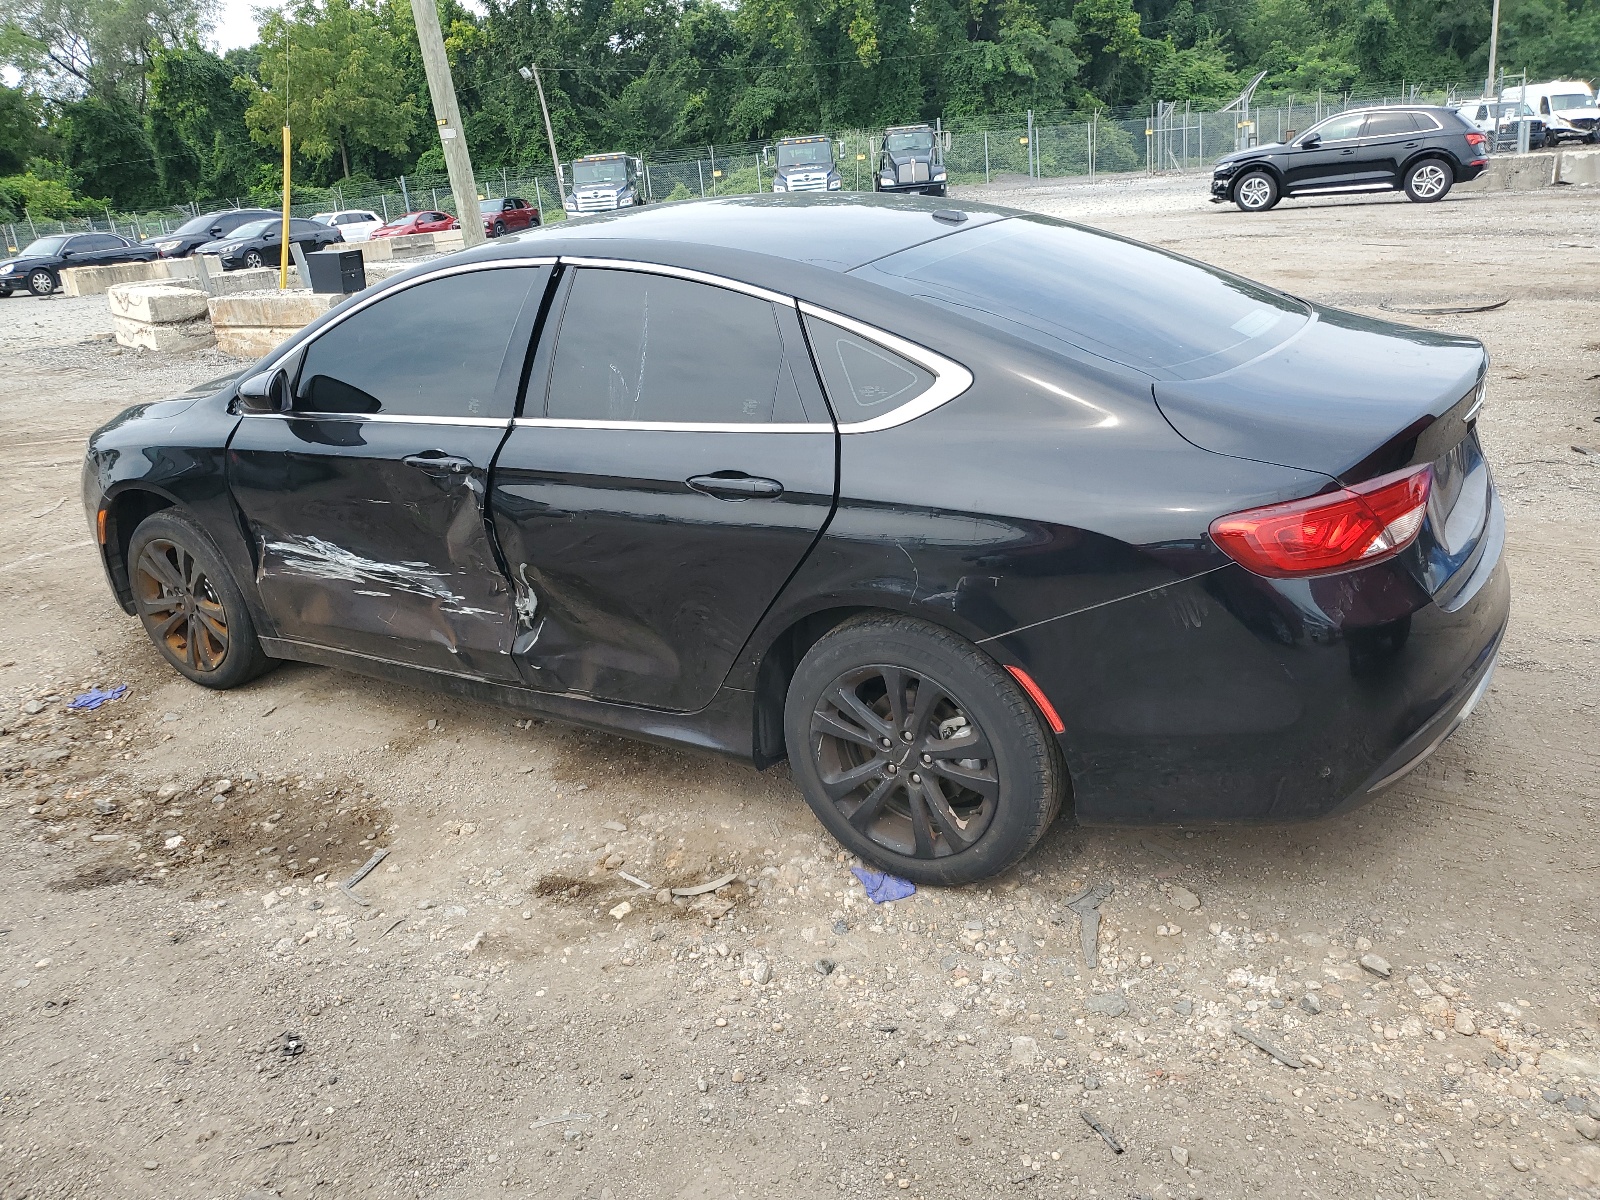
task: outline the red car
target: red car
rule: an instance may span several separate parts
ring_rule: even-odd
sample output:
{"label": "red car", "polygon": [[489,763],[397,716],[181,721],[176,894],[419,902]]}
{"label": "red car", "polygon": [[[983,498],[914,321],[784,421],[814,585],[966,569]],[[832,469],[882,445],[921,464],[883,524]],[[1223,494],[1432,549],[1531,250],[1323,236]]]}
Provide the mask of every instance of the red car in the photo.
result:
{"label": "red car", "polygon": [[486,236],[493,238],[509,233],[541,225],[540,211],[521,198],[510,198],[482,200],[479,205]]}
{"label": "red car", "polygon": [[449,214],[432,210],[426,210],[406,214],[387,223],[372,232],[371,238],[389,237],[423,233],[431,233],[460,228],[459,221]]}

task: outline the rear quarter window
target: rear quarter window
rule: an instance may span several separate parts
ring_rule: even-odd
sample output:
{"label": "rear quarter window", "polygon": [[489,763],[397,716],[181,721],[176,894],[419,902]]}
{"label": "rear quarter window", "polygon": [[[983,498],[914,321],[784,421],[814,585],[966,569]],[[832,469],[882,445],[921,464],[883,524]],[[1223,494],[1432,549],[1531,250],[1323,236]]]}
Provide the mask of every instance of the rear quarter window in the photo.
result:
{"label": "rear quarter window", "polygon": [[1047,218],[1013,217],[902,251],[853,272],[1070,357],[1091,356],[1139,371],[1157,379],[1198,379],[1219,373],[1271,351],[1296,334],[1310,319],[1305,304],[1225,272],[1111,235]]}

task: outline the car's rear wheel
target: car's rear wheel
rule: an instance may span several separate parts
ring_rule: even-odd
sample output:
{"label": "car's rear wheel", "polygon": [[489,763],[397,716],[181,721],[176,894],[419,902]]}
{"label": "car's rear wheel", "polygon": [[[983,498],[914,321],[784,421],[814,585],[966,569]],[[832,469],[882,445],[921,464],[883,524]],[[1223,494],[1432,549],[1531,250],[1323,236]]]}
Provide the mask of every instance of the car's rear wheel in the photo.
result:
{"label": "car's rear wheel", "polygon": [[129,546],[130,581],[138,615],[150,639],[172,667],[191,681],[215,689],[228,689],[250,681],[273,664],[262,650],[247,606],[234,580],[207,536],[191,520],[169,509],[146,518],[135,530]]}
{"label": "car's rear wheel", "polygon": [[27,278],[28,289],[34,296],[41,297],[49,296],[56,290],[57,284],[56,278],[53,273],[46,269],[39,268],[31,271]]}
{"label": "car's rear wheel", "polygon": [[883,869],[921,884],[956,885],[990,877],[1010,867],[1033,847],[1059,812],[1068,781],[1060,748],[1022,690],[988,655],[947,630],[909,618],[883,614],[850,620],[819,640],[797,666],[786,700],[785,729],[792,773],[817,817],[848,850]]}
{"label": "car's rear wheel", "polygon": [[1425,159],[1413,165],[1407,172],[1404,181],[1404,190],[1412,201],[1422,203],[1437,202],[1448,193],[1454,181],[1453,171],[1448,164],[1438,159]]}
{"label": "car's rear wheel", "polygon": [[1264,212],[1275,206],[1281,197],[1278,182],[1269,172],[1256,170],[1245,173],[1236,186],[1234,196],[1236,205],[1242,210],[1248,212]]}
{"label": "car's rear wheel", "polygon": [[243,259],[244,265],[248,268],[259,268],[265,265],[265,261],[263,256],[259,250],[252,249],[245,252]]}

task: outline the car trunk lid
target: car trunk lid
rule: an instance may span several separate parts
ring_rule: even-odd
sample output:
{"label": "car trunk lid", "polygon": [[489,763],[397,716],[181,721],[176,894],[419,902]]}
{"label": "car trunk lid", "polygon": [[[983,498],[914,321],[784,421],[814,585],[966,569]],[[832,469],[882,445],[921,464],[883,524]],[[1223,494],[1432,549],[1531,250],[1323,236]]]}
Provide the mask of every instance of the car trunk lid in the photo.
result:
{"label": "car trunk lid", "polygon": [[1165,418],[1190,442],[1217,453],[1323,473],[1342,484],[1357,484],[1414,464],[1431,464],[1434,474],[1427,521],[1418,542],[1417,568],[1429,592],[1436,592],[1473,558],[1494,504],[1488,469],[1476,436],[1475,423],[1482,400],[1486,355],[1475,339],[1421,330],[1313,305],[1314,319],[1288,340],[1254,360],[1203,380],[1155,381],[1152,392]]}

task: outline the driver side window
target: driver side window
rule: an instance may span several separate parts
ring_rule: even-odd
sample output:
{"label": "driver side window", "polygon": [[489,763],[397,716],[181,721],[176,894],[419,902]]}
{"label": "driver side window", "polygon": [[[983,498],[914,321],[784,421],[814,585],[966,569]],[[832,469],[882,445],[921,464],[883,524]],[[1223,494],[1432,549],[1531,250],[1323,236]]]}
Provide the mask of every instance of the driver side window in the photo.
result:
{"label": "driver side window", "polygon": [[1365,116],[1359,113],[1345,115],[1332,119],[1313,132],[1325,143],[1334,141],[1354,139],[1359,136]]}
{"label": "driver side window", "polygon": [[549,275],[549,267],[504,267],[443,277],[397,291],[355,313],[310,341],[300,373],[295,408],[305,413],[508,419],[512,416],[527,349],[527,331]]}

